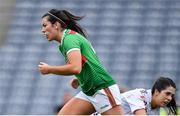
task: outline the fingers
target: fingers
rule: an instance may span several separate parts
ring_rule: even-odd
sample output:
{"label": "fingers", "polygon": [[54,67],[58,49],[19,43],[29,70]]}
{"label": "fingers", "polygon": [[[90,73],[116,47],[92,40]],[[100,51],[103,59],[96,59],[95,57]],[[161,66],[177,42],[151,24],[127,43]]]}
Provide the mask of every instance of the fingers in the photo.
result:
{"label": "fingers", "polygon": [[39,63],[42,65],[47,63],[41,62]]}
{"label": "fingers", "polygon": [[39,64],[38,67],[41,68],[42,68],[42,64]]}
{"label": "fingers", "polygon": [[48,68],[49,70],[49,65],[43,62],[40,62],[38,66],[38,68],[42,75],[43,74],[44,75],[45,74],[49,74]]}
{"label": "fingers", "polygon": [[40,68],[44,65],[46,65],[46,63],[42,62],[40,62],[38,66]]}
{"label": "fingers", "polygon": [[38,65],[39,68],[43,67],[41,66],[43,65]]}

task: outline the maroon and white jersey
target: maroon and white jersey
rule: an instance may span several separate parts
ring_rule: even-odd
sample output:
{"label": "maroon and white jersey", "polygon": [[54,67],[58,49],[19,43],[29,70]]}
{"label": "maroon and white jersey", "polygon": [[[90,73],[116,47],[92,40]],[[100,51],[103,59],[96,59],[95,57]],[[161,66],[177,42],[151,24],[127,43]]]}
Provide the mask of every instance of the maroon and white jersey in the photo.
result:
{"label": "maroon and white jersey", "polygon": [[121,104],[124,109],[125,116],[126,115],[133,115],[135,110],[141,109],[145,109],[148,115],[159,115],[159,108],[153,109],[151,107],[151,101],[152,97],[151,90],[148,90],[140,88],[141,89],[137,89],[131,90],[121,94],[122,96],[122,102]]}

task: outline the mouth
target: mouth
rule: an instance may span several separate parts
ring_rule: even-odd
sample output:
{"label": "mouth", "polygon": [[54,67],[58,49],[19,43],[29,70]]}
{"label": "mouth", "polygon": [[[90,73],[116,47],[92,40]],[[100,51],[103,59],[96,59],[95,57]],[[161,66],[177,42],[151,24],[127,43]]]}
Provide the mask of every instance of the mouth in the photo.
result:
{"label": "mouth", "polygon": [[48,33],[43,33],[43,36],[47,38],[48,40]]}
{"label": "mouth", "polygon": [[163,104],[166,105],[170,102],[167,101],[164,101]]}

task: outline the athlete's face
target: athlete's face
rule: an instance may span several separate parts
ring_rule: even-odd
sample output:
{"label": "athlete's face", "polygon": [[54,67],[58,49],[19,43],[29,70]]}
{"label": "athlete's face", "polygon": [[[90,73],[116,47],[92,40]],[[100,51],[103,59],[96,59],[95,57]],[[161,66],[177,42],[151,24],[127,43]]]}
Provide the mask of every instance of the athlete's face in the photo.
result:
{"label": "athlete's face", "polygon": [[57,36],[57,27],[54,23],[53,25],[49,20],[48,22],[48,16],[44,17],[42,19],[42,30],[41,30],[43,34],[44,35],[45,35],[49,42],[50,41],[55,40]]}
{"label": "athlete's face", "polygon": [[172,99],[175,94],[175,90],[176,92],[175,88],[174,88],[171,86],[168,87],[164,90],[163,90],[160,92],[156,90],[155,91],[154,95],[153,96],[155,97],[153,97],[155,100],[154,99],[156,106],[162,107],[167,105]]}

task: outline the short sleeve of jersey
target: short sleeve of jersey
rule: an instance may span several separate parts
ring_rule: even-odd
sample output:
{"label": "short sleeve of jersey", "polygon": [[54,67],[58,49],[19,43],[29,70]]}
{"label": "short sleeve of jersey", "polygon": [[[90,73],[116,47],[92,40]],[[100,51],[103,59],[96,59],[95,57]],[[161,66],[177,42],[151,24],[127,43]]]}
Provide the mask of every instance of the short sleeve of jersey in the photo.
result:
{"label": "short sleeve of jersey", "polygon": [[133,112],[139,109],[145,109],[146,108],[143,98],[145,97],[143,96],[142,95],[140,92],[135,92],[132,94],[127,96],[126,99],[128,103],[131,110],[131,112]]}
{"label": "short sleeve of jersey", "polygon": [[68,36],[64,39],[63,47],[64,46],[65,52],[67,55],[70,51],[75,50],[80,50],[80,45],[81,45],[79,40],[76,36],[70,35]]}

